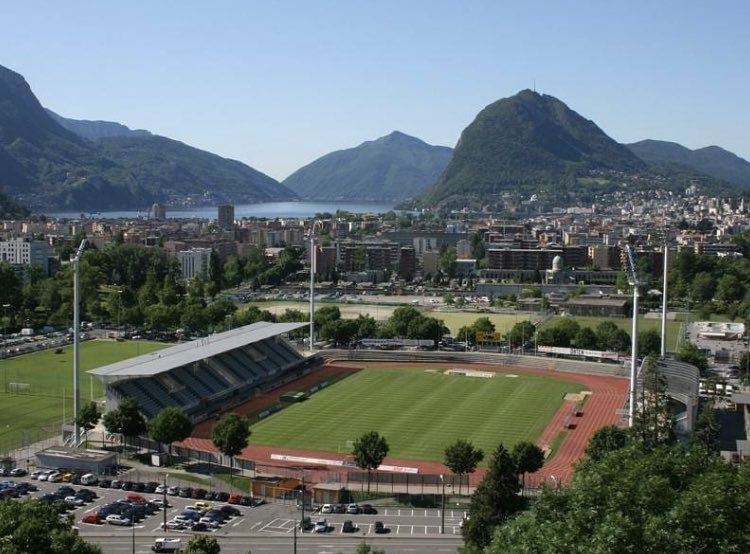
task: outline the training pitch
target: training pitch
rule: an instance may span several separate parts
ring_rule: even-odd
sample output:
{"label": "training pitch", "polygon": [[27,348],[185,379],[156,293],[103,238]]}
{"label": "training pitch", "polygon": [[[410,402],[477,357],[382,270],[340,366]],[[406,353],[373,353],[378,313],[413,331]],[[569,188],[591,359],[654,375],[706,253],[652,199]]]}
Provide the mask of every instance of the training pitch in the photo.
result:
{"label": "training pitch", "polygon": [[[20,443],[43,438],[50,433],[42,428],[55,426],[58,433],[64,417],[68,421],[72,417],[73,377],[73,345],[64,348],[59,354],[53,349],[0,360],[0,451],[14,448]],[[103,395],[103,388],[100,381],[85,372],[91,369],[163,348],[169,345],[145,341],[103,341],[96,340],[82,342],[80,346],[81,392],[82,403],[100,399]]]}
{"label": "training pitch", "polygon": [[581,385],[568,381],[542,376],[498,372],[491,378],[445,375],[443,370],[410,367],[401,369],[364,369],[313,395],[302,403],[295,404],[252,426],[251,444],[343,453],[351,453],[351,441],[368,431],[376,431],[386,438],[390,447],[389,456],[404,459],[443,462],[445,447],[459,439],[467,439],[489,455],[500,442],[509,447],[520,441],[535,441],[561,406],[566,393],[584,390]]}

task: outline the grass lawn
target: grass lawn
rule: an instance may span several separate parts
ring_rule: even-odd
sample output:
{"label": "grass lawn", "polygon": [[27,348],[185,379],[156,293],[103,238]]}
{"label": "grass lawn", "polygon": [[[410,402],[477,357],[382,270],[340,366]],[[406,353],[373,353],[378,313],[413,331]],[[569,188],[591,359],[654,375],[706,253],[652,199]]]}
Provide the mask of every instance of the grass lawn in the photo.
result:
{"label": "grass lawn", "polygon": [[[2,383],[0,390],[0,449],[21,442],[24,430],[37,441],[45,433],[39,428],[50,425],[60,425],[64,414],[69,419],[72,413],[73,381],[73,348],[71,344],[60,354],[56,354],[54,349],[11,358],[0,361],[0,376]],[[80,346],[81,388],[81,403],[103,397],[103,388],[99,380],[88,375],[85,371],[138,355],[161,349],[167,346],[161,343],[142,341],[84,341]],[[11,393],[11,383],[25,383],[30,385],[30,394]]]}
{"label": "grass lawn", "polygon": [[296,404],[252,426],[251,442],[257,444],[344,453],[350,453],[350,442],[368,431],[374,430],[385,436],[390,446],[390,455],[398,458],[443,462],[445,447],[461,438],[469,440],[488,454],[501,442],[510,447],[522,440],[534,441],[542,432],[562,403],[565,393],[583,390],[578,384],[546,377],[521,375],[512,378],[500,372],[491,379],[450,376],[421,368],[363,370],[314,395],[303,403]]}
{"label": "grass lawn", "polygon": [[[588,317],[586,316],[571,316],[582,326],[586,326],[595,329],[602,321],[612,321],[619,327],[631,334],[632,330],[632,318],[626,318]],[[667,320],[667,351],[676,351],[679,343],[680,335],[680,331],[683,323],[679,321]],[[639,334],[650,329],[654,329],[660,332],[661,328],[661,321],[658,319],[646,319],[642,316],[639,321]],[[552,318],[545,323],[545,325],[553,324],[557,318]]]}
{"label": "grass lawn", "polygon": [[518,314],[503,314],[471,312],[453,312],[433,311],[429,312],[425,312],[428,316],[443,320],[445,324],[450,330],[454,337],[462,326],[471,326],[478,318],[487,317],[495,326],[497,332],[506,333],[517,323],[527,320],[534,321],[540,319],[540,315],[523,312]]}

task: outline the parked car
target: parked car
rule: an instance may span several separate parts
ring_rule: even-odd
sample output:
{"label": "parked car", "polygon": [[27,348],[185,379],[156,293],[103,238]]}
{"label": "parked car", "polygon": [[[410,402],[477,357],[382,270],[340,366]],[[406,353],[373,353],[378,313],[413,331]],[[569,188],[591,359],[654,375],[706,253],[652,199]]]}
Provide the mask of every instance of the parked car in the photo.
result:
{"label": "parked car", "polygon": [[351,514],[358,514],[360,510],[358,505],[356,504],[349,504],[346,508],[346,513]]}
{"label": "parked car", "polygon": [[350,533],[355,532],[359,529],[353,524],[352,520],[345,520],[343,523],[342,528],[342,532],[346,533]]}
{"label": "parked car", "polygon": [[384,534],[388,532],[388,527],[387,529],[382,521],[376,521],[374,525],[374,532],[377,534]]}
{"label": "parked car", "polygon": [[237,494],[231,494],[227,500],[228,504],[239,504],[239,503],[241,499],[241,495]]}
{"label": "parked car", "polygon": [[242,515],[241,511],[237,508],[231,505],[224,505],[218,508],[218,509],[229,517],[238,517]]}
{"label": "parked car", "polygon": [[174,496],[178,496],[180,492],[180,487],[176,486],[169,486],[167,492],[167,494]]}
{"label": "parked car", "polygon": [[216,495],[215,500],[219,502],[226,502],[229,498],[229,493],[222,491],[220,491],[216,493]]}
{"label": "parked car", "polygon": [[40,476],[44,473],[47,473],[43,470],[36,470],[31,473],[30,478],[34,480],[38,480]]}
{"label": "parked car", "polygon": [[183,498],[191,498],[193,490],[192,487],[181,487],[179,491],[179,496]]}
{"label": "parked car", "polygon": [[206,532],[211,530],[211,528],[207,525],[204,523],[198,522],[193,525],[193,526],[191,530],[193,531],[200,532]]}
{"label": "parked car", "polygon": [[109,525],[127,526],[131,525],[131,520],[123,515],[117,514],[111,514],[106,516],[105,520]]}
{"label": "parked car", "polygon": [[73,508],[82,506],[85,503],[84,500],[76,496],[65,496],[64,501],[65,505],[69,507],[73,507]]}
{"label": "parked car", "polygon": [[368,504],[363,504],[359,507],[362,514],[372,515],[377,514],[377,511],[372,505]]}
{"label": "parked car", "polygon": [[300,522],[299,527],[301,531],[306,531],[312,528],[313,526],[311,519],[309,516],[305,516]]}
{"label": "parked car", "polygon": [[174,519],[170,520],[166,522],[166,529],[181,530],[187,528],[187,521],[174,518]]}
{"label": "parked car", "polygon": [[27,475],[27,471],[25,469],[21,468],[13,468],[10,472],[10,476],[19,477],[21,477]]}
{"label": "parked car", "polygon": [[91,473],[87,473],[87,474],[82,475],[80,481],[82,485],[94,485],[97,483],[98,479],[95,475]]}
{"label": "parked car", "polygon": [[104,523],[103,519],[95,512],[91,512],[84,515],[81,519],[82,523],[95,524],[100,524]]}
{"label": "parked car", "polygon": [[331,507],[333,508],[333,513],[342,514],[346,513],[346,506],[342,504],[335,504]]}
{"label": "parked car", "polygon": [[198,521],[197,523],[201,523],[206,525],[211,528],[214,529],[218,528],[220,526],[220,522],[209,517],[201,517]]}
{"label": "parked car", "polygon": [[327,519],[323,518],[319,518],[316,522],[313,528],[313,532],[316,533],[326,533],[328,530],[328,524]]}
{"label": "parked car", "polygon": [[167,491],[168,487],[166,485],[162,484],[161,484],[156,487],[155,488],[154,493],[159,494],[163,494]]}
{"label": "parked car", "polygon": [[109,479],[101,479],[98,484],[100,488],[111,488],[111,480]]}
{"label": "parked car", "polygon": [[323,504],[320,510],[321,513],[333,513],[333,508],[331,504]]}

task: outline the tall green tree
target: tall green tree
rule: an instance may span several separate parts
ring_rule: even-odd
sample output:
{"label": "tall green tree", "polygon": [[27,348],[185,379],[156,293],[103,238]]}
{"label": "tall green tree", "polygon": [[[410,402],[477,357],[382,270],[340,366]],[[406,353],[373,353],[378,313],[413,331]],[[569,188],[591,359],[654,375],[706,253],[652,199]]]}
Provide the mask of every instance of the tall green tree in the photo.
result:
{"label": "tall green tree", "polygon": [[163,444],[167,445],[168,454],[171,454],[171,443],[184,440],[189,437],[193,430],[193,423],[189,416],[181,409],[174,406],[170,406],[160,411],[148,424],[148,432],[150,437],[154,440]]}
{"label": "tall green tree", "polygon": [[508,335],[509,342],[512,347],[518,347],[526,343],[525,342],[533,340],[536,332],[536,327],[529,321],[524,321],[514,324]]}
{"label": "tall green tree", "polygon": [[642,365],[638,395],[638,404],[635,414],[633,426],[631,430],[635,439],[645,448],[652,448],[658,445],[672,442],[674,438],[673,429],[673,421],[666,395],[666,380],[661,371],[656,358],[650,356],[645,359]]}
{"label": "tall green tree", "polygon": [[0,502],[0,553],[5,554],[102,554],[101,549],[97,546],[86,542],[72,529],[70,520],[61,518],[56,505],[43,503],[35,499],[20,502],[8,501]]}
{"label": "tall green tree", "polygon": [[716,412],[716,408],[713,400],[701,403],[699,414],[693,432],[690,437],[690,444],[704,453],[709,456],[713,456],[719,454],[720,438],[720,428]]}
{"label": "tall green tree", "polygon": [[484,457],[484,453],[481,449],[477,448],[470,442],[464,439],[459,439],[452,444],[445,448],[445,453],[444,463],[454,474],[459,475],[459,495],[462,490],[462,477],[474,472]]}
{"label": "tall green tree", "polygon": [[135,437],[145,433],[147,429],[146,421],[140,411],[140,407],[134,398],[127,396],[120,401],[117,408],[105,413],[103,417],[103,423],[108,433],[119,434],[125,443],[128,438]]}
{"label": "tall green tree", "polygon": [[244,417],[232,412],[229,412],[224,414],[214,426],[212,432],[212,443],[225,455],[230,457],[230,481],[233,474],[233,465],[234,459],[249,443],[249,437],[251,433],[249,427],[249,421]]}
{"label": "tall green tree", "polygon": [[613,425],[603,427],[594,433],[589,441],[585,452],[589,459],[593,461],[599,461],[610,453],[625,447],[629,442],[630,436],[627,430]]}
{"label": "tall green tree", "polygon": [[523,508],[523,498],[519,496],[520,486],[517,476],[517,464],[513,457],[503,445],[499,444],[493,453],[486,474],[472,496],[468,512],[469,516],[463,528],[464,537],[467,543],[473,547],[484,548],[489,544],[496,528],[504,523]]}
{"label": "tall green tree", "polygon": [[87,443],[88,432],[95,427],[101,416],[96,403],[92,401],[82,406],[78,417],[76,421],[80,427],[84,430],[86,443]]}
{"label": "tall green tree", "polygon": [[368,479],[368,493],[370,489],[371,472],[379,467],[389,452],[389,446],[385,438],[375,431],[370,431],[365,433],[354,441],[352,452],[355,464],[361,469],[367,471]]}
{"label": "tall green tree", "polygon": [[747,532],[747,511],[750,494],[750,473],[747,466],[735,467],[717,457],[707,458],[677,444],[645,448],[635,442],[611,452],[598,461],[590,460],[577,464],[571,485],[559,490],[546,490],[538,496],[530,510],[500,527],[483,554],[549,553],[554,554],[657,552],[664,554],[750,552],[750,536]]}
{"label": "tall green tree", "polygon": [[528,473],[534,473],[543,467],[545,457],[543,450],[536,445],[527,441],[522,441],[514,445],[511,455],[515,461],[517,474],[521,475],[522,487],[525,487],[525,475]]}
{"label": "tall green tree", "polygon": [[705,375],[708,369],[708,360],[706,354],[699,349],[695,344],[689,341],[683,341],[675,355],[675,360],[691,364],[697,367],[702,375]]}

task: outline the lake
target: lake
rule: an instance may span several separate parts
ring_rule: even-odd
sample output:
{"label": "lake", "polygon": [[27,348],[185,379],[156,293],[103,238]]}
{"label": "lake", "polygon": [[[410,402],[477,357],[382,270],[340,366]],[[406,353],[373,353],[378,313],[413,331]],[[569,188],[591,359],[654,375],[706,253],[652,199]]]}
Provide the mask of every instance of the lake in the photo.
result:
{"label": "lake", "polygon": [[[307,218],[319,213],[329,212],[334,213],[338,210],[348,211],[354,213],[383,213],[393,209],[393,203],[384,203],[320,202],[312,202],[300,201],[298,202],[276,202],[235,205],[235,219],[255,217],[260,218]],[[204,207],[173,209],[167,207],[166,212],[167,218],[203,219],[217,219],[217,207]],[[102,219],[116,219],[121,218],[132,219],[148,217],[148,210],[141,211],[110,211],[85,213],[86,217]],[[59,218],[76,219],[81,217],[82,212],[60,212],[46,214],[52,217]]]}

